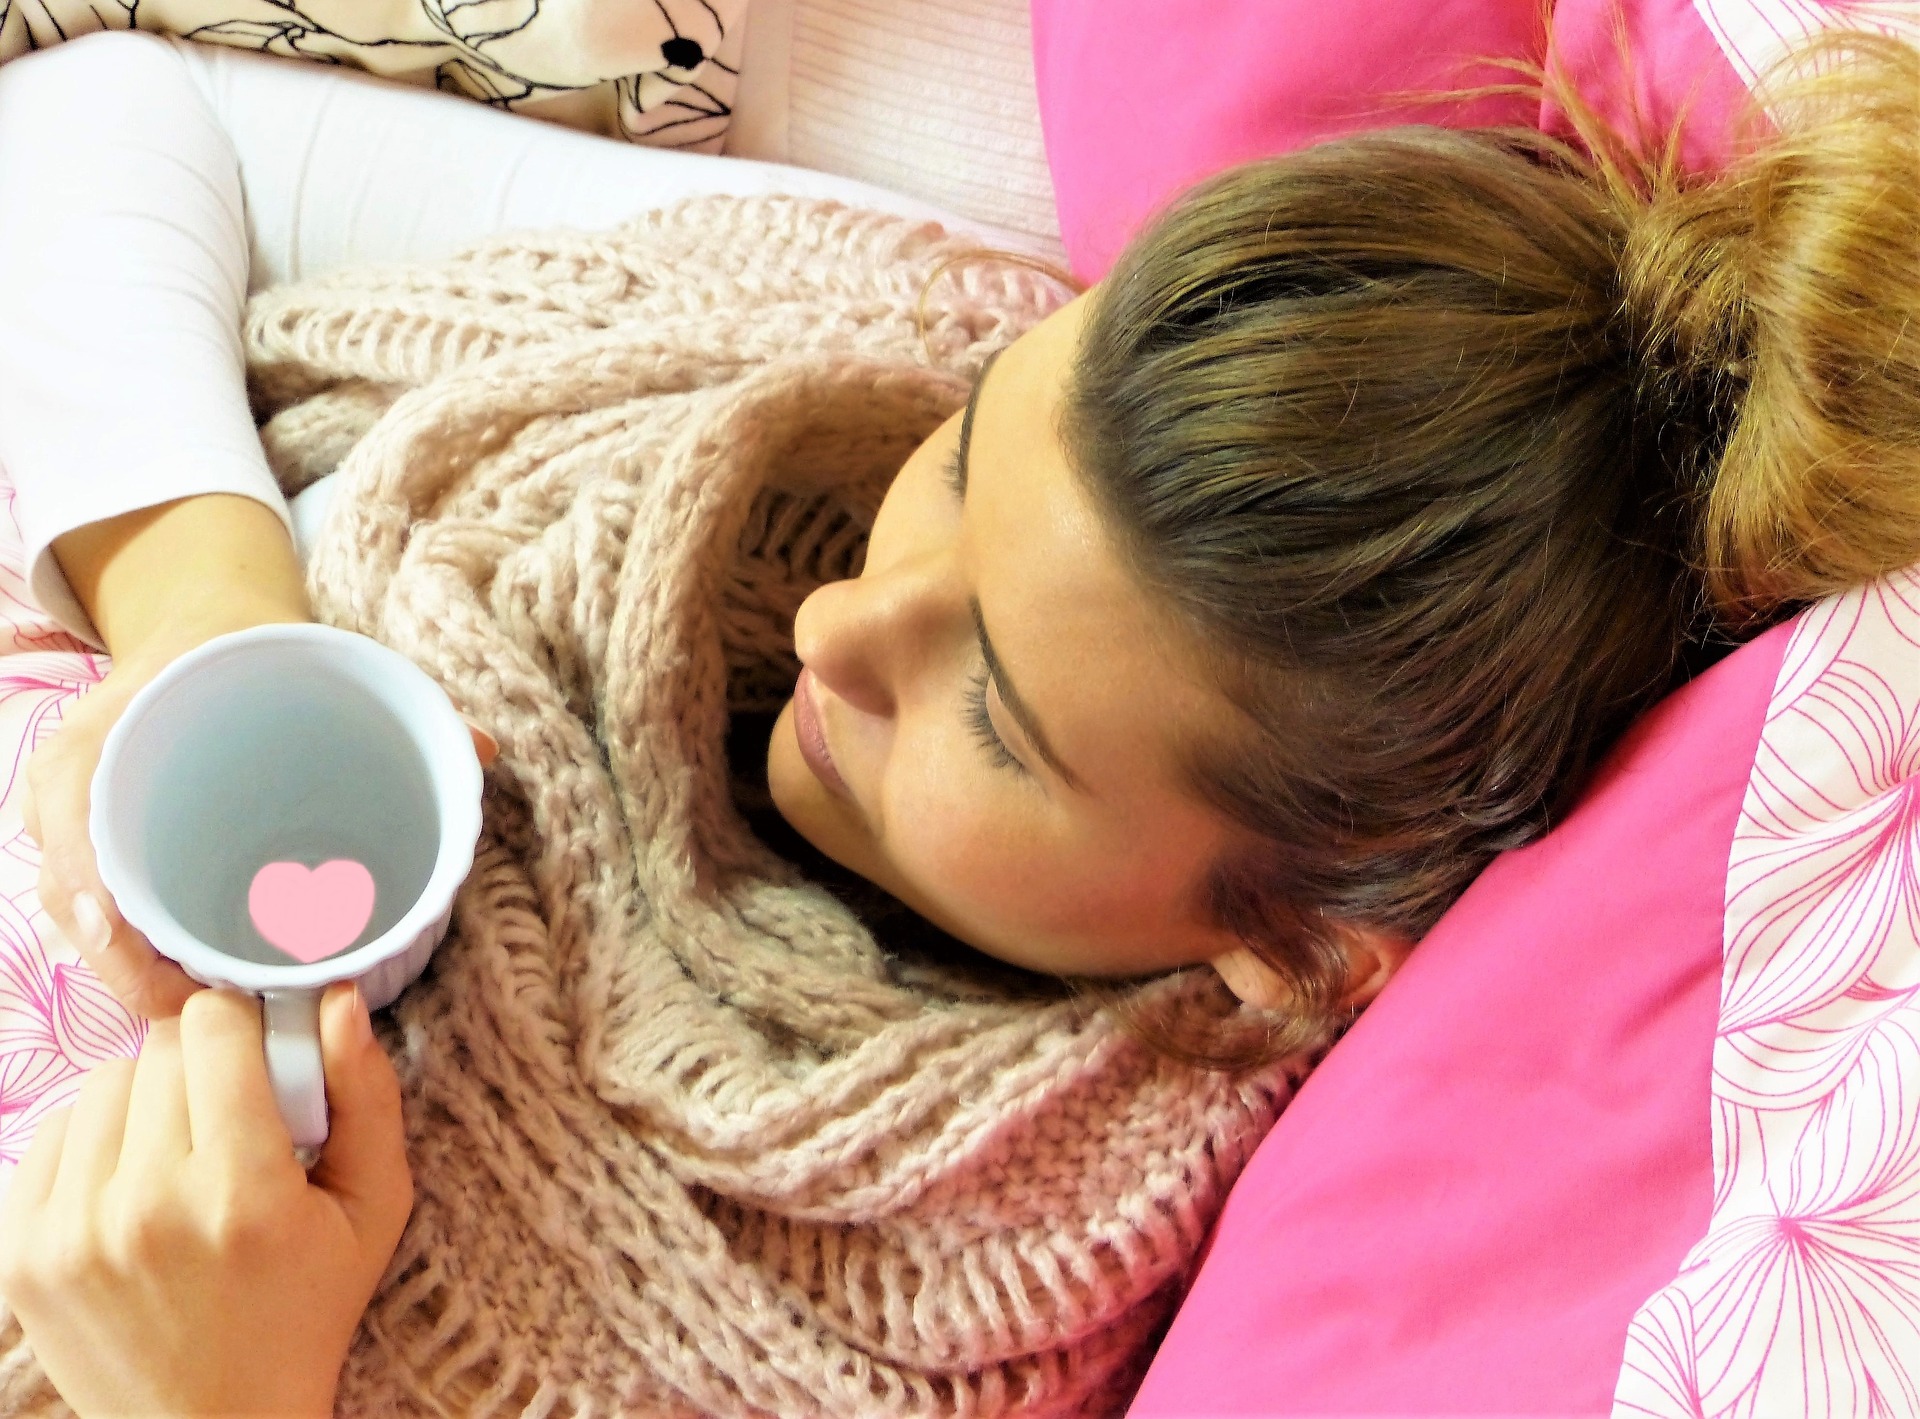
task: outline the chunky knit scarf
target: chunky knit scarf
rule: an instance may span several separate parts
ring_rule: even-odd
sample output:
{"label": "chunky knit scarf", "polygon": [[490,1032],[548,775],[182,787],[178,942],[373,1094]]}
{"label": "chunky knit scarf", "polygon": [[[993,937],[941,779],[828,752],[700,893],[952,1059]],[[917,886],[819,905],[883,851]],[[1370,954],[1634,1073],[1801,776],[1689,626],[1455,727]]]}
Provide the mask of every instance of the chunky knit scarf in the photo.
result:
{"label": "chunky knit scarf", "polygon": [[[701,198],[611,232],[500,240],[440,265],[340,275],[257,297],[246,333],[268,448],[289,492],[338,466],[343,488],[308,568],[318,615],[408,653],[499,739],[478,859],[436,960],[379,1026],[402,1074],[417,1207],[345,1368],[340,1412],[355,1415],[1100,1415],[1124,1408],[1231,1181],[1288,1096],[1287,1065],[1230,1080],[1159,1059],[1090,999],[885,938],[749,831],[726,755],[730,717],[777,709],[792,688],[791,614],[814,584],[857,572],[871,512],[906,455],[957,406],[977,364],[1060,301],[1052,282],[1006,262],[973,260],[938,228],[810,201]],[[1237,1007],[1207,971],[1132,987],[1138,1006],[1234,1017]]]}

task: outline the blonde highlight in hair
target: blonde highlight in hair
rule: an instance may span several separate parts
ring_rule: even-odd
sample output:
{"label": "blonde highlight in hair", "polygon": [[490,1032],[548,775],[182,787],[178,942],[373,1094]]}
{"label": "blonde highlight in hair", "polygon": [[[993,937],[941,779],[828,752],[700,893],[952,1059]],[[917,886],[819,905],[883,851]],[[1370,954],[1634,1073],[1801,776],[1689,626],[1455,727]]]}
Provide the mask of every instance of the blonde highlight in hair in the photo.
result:
{"label": "blonde highlight in hair", "polygon": [[1244,832],[1206,886],[1207,907],[1287,982],[1297,1008],[1234,1040],[1172,1040],[1151,1020],[1135,1025],[1170,1052],[1223,1067],[1326,1044],[1345,1020],[1342,933],[1366,928],[1418,939],[1496,854],[1532,841],[1560,819],[1624,726],[1712,655],[1711,639],[1920,558],[1920,54],[1896,39],[1844,33],[1801,50],[1766,92],[1793,130],[1773,135],[1753,112],[1730,170],[1709,180],[1682,171],[1677,134],[1652,144],[1610,129],[1554,74],[1540,76],[1576,134],[1566,142],[1533,130],[1405,128],[1353,135],[1226,173],[1189,193],[1130,245],[1092,299],[1061,424],[1069,454],[1142,579],[1208,648],[1245,728],[1228,742],[1189,745],[1193,785]]}
{"label": "blonde highlight in hair", "polygon": [[1872,31],[1840,30],[1813,37],[1782,57],[1757,85],[1734,124],[1735,155],[1724,171],[1705,179],[1684,172],[1677,129],[1656,146],[1610,129],[1567,82],[1543,74],[1587,154],[1594,180],[1620,214],[1619,288],[1645,400],[1680,416],[1710,412],[1725,424],[1724,445],[1713,467],[1694,474],[1703,502],[1693,556],[1716,614],[1730,628],[1752,628],[1785,610],[1920,561],[1920,481],[1912,473],[1920,448],[1920,281],[1920,51],[1904,40]]}
{"label": "blonde highlight in hair", "polygon": [[[1798,120],[1777,140],[1741,158],[1721,182],[1663,196],[1675,236],[1669,249],[1647,241],[1626,268],[1629,288],[1650,310],[1649,332],[1678,331],[1696,365],[1704,364],[1744,391],[1725,451],[1708,488],[1700,554],[1709,594],[1725,618],[1744,624],[1920,561],[1920,184],[1920,53],[1903,41],[1873,34],[1835,34],[1796,54],[1767,90],[1777,109]],[[1720,271],[1683,298],[1653,299],[1684,282],[1688,252],[1713,248]]]}

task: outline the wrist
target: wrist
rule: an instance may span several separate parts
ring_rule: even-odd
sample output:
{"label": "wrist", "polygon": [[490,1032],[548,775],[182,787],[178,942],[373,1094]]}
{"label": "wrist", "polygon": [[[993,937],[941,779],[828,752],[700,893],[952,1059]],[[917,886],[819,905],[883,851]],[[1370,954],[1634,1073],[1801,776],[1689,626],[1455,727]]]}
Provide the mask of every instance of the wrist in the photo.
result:
{"label": "wrist", "polygon": [[153,674],[172,660],[217,636],[263,624],[312,622],[314,618],[303,595],[297,600],[264,592],[258,587],[245,584],[215,584],[196,587],[192,594],[171,600],[161,615],[130,633],[123,631],[110,651],[116,668],[146,665]]}
{"label": "wrist", "polygon": [[236,494],[204,494],[140,509],[79,528],[54,540],[52,553],[116,662],[158,654],[167,658],[220,633],[270,621],[311,621],[302,568],[285,525],[268,504]]}

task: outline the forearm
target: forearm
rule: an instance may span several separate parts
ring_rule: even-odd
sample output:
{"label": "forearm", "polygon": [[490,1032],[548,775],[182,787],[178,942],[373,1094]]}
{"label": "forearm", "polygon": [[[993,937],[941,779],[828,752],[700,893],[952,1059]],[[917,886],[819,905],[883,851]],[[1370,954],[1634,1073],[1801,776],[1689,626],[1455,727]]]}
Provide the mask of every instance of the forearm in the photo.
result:
{"label": "forearm", "polygon": [[[265,462],[247,400],[239,329],[249,270],[246,210],[234,150],[174,47],[144,35],[94,35],[0,67],[0,272],[0,440],[0,461],[13,484],[32,598],[71,632],[118,652],[181,600],[186,576],[271,570],[287,537],[285,500]],[[117,631],[85,622],[97,599],[119,623]],[[197,509],[160,516],[215,494],[216,515]],[[225,542],[202,551],[189,542],[200,531]],[[197,595],[232,595],[234,587],[215,581]],[[76,574],[90,579],[85,593],[64,578]],[[233,513],[235,495],[255,509]],[[282,526],[265,530],[261,514]]]}
{"label": "forearm", "polygon": [[300,564],[285,526],[273,509],[250,497],[215,493],[179,499],[84,525],[56,538],[51,546],[70,587],[117,660],[181,632],[196,635],[265,622],[312,620]]}

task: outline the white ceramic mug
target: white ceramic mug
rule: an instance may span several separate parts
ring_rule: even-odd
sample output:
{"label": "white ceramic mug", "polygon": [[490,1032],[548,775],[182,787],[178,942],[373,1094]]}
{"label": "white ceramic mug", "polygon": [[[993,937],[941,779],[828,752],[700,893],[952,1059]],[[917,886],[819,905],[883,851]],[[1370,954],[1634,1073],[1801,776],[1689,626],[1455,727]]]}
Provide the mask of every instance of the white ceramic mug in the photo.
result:
{"label": "white ceramic mug", "polygon": [[[467,724],[432,678],[404,656],[369,638],[320,624],[271,624],[219,636],[177,658],[135,694],[106,737],[92,783],[89,829],[102,881],[125,919],[198,982],[250,991],[264,1000],[267,1065],[281,1113],[304,1160],[311,1163],[328,1132],[317,1014],[321,992],[334,981],[356,980],[370,1009],[382,1008],[419,974],[448,927],[454,895],[470,870],[481,823],[482,772]],[[276,860],[314,866],[341,857],[362,863],[374,878],[374,908],[356,940],[306,965],[266,941],[249,910],[249,890],[259,868]]]}

